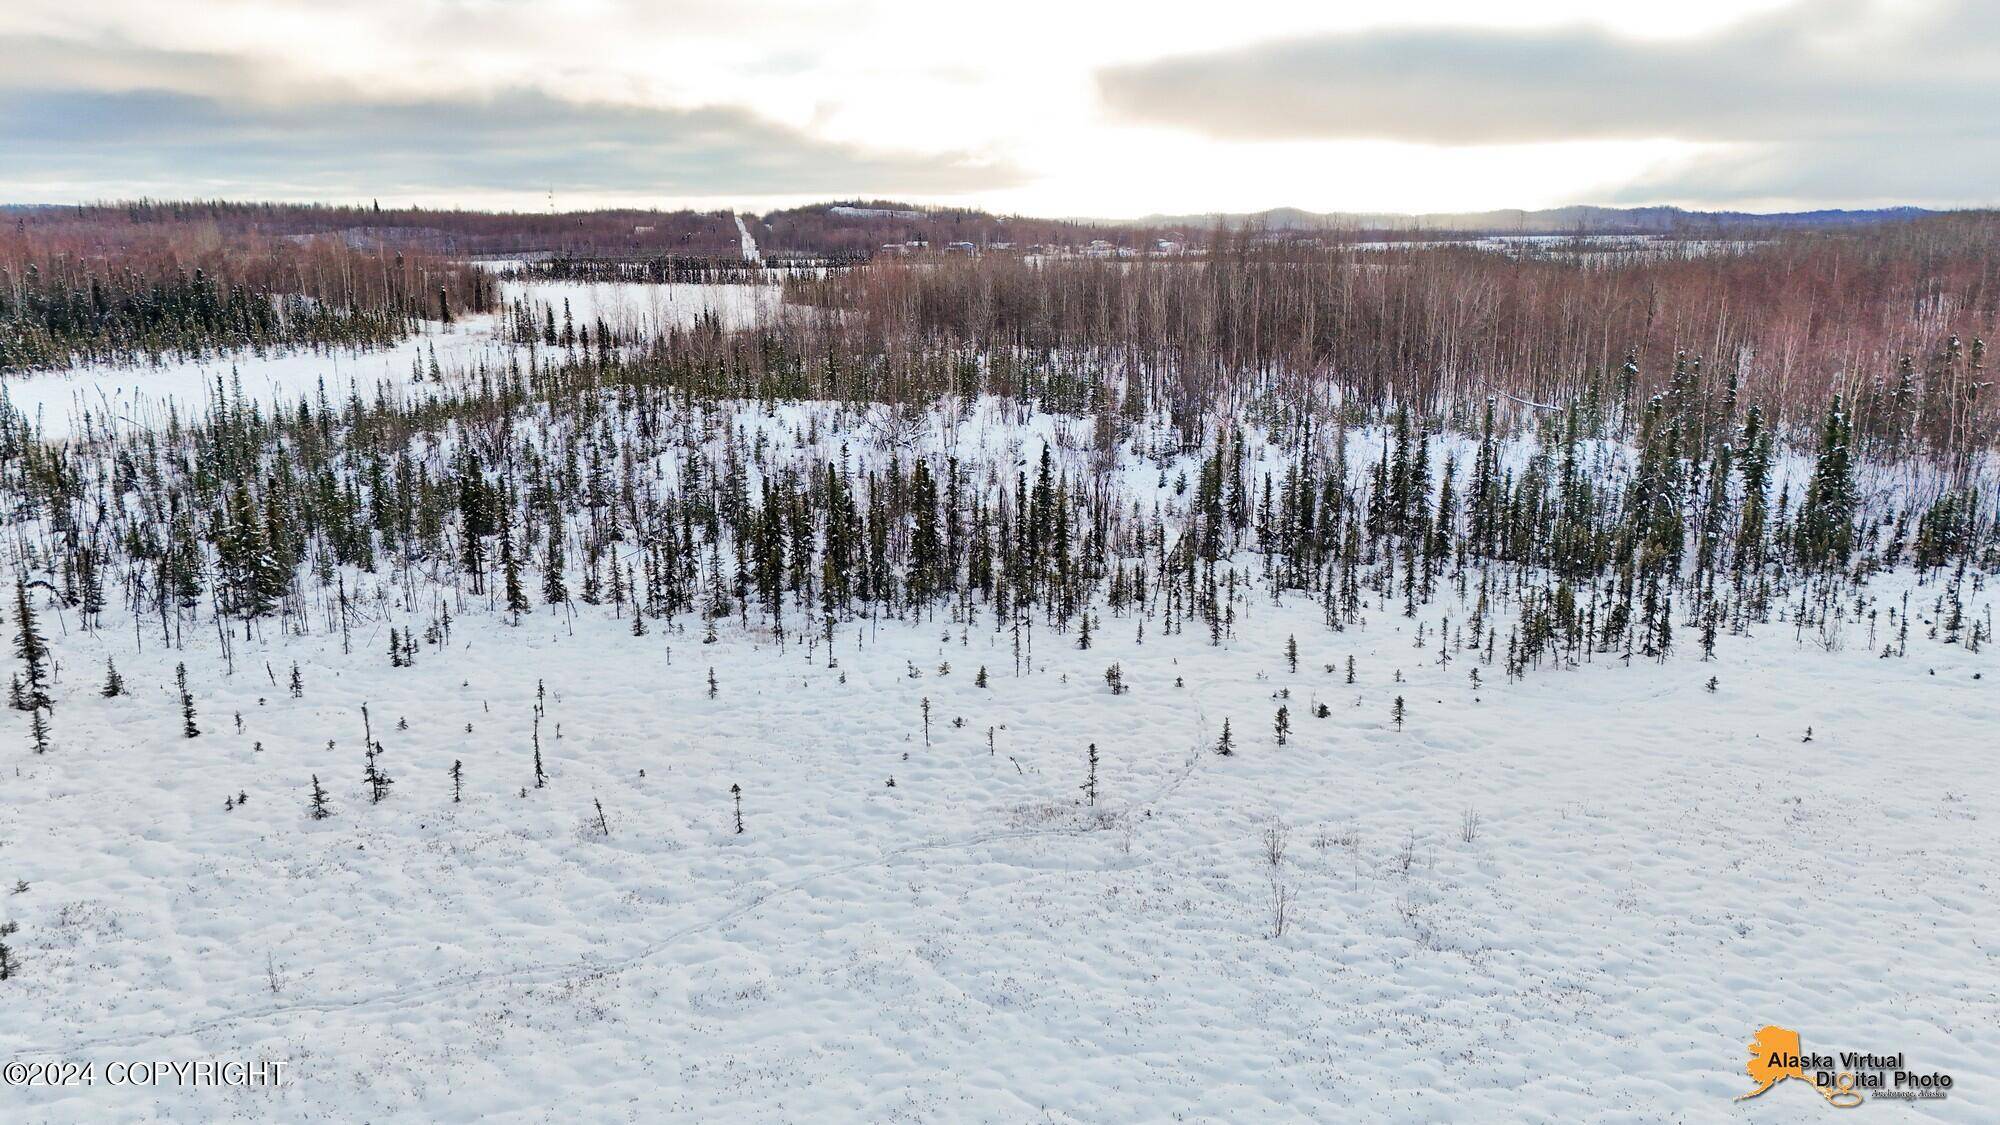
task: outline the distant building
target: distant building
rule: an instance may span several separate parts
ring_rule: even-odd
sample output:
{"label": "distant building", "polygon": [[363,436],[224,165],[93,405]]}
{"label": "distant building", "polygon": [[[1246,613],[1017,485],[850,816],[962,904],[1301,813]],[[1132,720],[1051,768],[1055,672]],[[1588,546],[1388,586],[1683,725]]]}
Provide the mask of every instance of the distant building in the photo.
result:
{"label": "distant building", "polygon": [[947,255],[977,256],[978,248],[974,243],[967,241],[954,241],[946,244],[944,251]]}
{"label": "distant building", "polygon": [[641,235],[650,234],[654,232],[656,228],[654,225],[636,225],[631,229],[634,235]]}

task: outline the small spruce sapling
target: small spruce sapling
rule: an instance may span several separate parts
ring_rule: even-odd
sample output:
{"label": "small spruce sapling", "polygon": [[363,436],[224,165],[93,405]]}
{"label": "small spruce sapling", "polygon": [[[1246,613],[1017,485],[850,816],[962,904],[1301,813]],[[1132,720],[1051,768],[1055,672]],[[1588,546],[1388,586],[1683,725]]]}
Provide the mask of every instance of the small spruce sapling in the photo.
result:
{"label": "small spruce sapling", "polygon": [[1296,674],[1298,667],[1298,647],[1295,634],[1288,635],[1286,646],[1286,657],[1290,672]]}
{"label": "small spruce sapling", "polygon": [[50,748],[50,730],[47,718],[47,712],[41,708],[35,708],[31,714],[31,743],[35,754],[45,754]]}
{"label": "small spruce sapling", "polygon": [[[741,793],[740,785],[733,783],[730,791],[732,795],[734,807],[734,828],[735,834],[743,834],[745,830],[742,812]],[[893,778],[889,784],[893,785]]]}
{"label": "small spruce sapling", "polygon": [[538,789],[545,787],[546,779],[543,763],[539,737],[539,716],[534,719],[532,731],[533,745],[533,759],[535,779],[534,787]]}
{"label": "small spruce sapling", "polygon": [[371,803],[378,804],[385,798],[388,787],[393,784],[393,780],[380,768],[378,761],[380,746],[371,742],[366,753],[366,765],[364,773],[364,782],[369,786]]}
{"label": "small spruce sapling", "polygon": [[453,785],[453,803],[460,803],[462,799],[462,760],[455,759],[450,772]]}
{"label": "small spruce sapling", "polygon": [[1274,722],[1274,728],[1276,735],[1276,744],[1282,747],[1287,744],[1287,739],[1291,726],[1288,707],[1282,704],[1277,710]]}
{"label": "small spruce sapling", "polygon": [[1404,697],[1399,695],[1393,700],[1391,717],[1399,733],[1403,728],[1406,716],[1406,707]]}
{"label": "small spruce sapling", "polygon": [[1228,756],[1234,753],[1234,742],[1231,730],[1229,719],[1225,717],[1220,737],[1215,749],[1219,755]]}
{"label": "small spruce sapling", "polygon": [[312,790],[309,805],[309,814],[312,820],[325,820],[331,815],[328,796],[316,774],[312,778]]}
{"label": "small spruce sapling", "polygon": [[183,721],[183,737],[189,739],[197,737],[202,733],[196,723],[196,713],[193,697],[187,685],[187,673],[184,663],[177,664],[176,681],[179,692]]}
{"label": "small spruce sapling", "polygon": [[101,695],[106,698],[115,698],[126,694],[126,685],[121,673],[117,670],[113,661],[107,657],[107,669],[105,682],[101,690]]}
{"label": "small spruce sapling", "polygon": [[1085,794],[1088,805],[1094,807],[1097,794],[1097,768],[1099,760],[1099,754],[1095,743],[1089,743],[1087,757],[1087,775],[1086,782],[1081,787]]}

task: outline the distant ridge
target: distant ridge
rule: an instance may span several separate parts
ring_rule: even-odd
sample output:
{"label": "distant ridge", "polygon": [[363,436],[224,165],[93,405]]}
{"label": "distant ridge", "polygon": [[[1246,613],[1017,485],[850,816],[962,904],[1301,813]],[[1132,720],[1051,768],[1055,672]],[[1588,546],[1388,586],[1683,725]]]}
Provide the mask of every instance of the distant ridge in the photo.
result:
{"label": "distant ridge", "polygon": [[1247,226],[1273,230],[1344,229],[1539,234],[1594,233],[1667,233],[1734,228],[1832,226],[1868,224],[1908,220],[1939,213],[1929,209],[1905,206],[1863,210],[1827,209],[1791,212],[1698,211],[1666,206],[1619,208],[1578,205],[1539,210],[1507,209],[1416,214],[1377,212],[1314,212],[1285,207],[1258,212],[1214,215],[1153,215],[1127,220],[1085,220],[1093,223],[1145,227],[1186,227]]}

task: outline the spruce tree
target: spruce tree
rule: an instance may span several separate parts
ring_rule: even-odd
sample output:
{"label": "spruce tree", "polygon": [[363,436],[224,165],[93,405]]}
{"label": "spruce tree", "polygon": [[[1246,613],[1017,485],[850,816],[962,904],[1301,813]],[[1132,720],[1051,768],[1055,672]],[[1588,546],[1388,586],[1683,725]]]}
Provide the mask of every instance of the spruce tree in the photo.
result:
{"label": "spruce tree", "polygon": [[251,621],[272,613],[289,582],[272,550],[269,533],[262,514],[245,486],[238,484],[231,496],[228,520],[218,542],[220,565],[219,591],[229,611],[245,621],[247,637]]}
{"label": "spruce tree", "polygon": [[568,600],[568,592],[564,574],[564,557],[561,522],[559,518],[550,520],[550,530],[543,575],[542,594],[544,602],[552,606],[560,606]]}
{"label": "spruce tree", "polygon": [[393,784],[393,780],[380,768],[379,759],[381,747],[371,741],[366,750],[365,759],[364,782],[368,785],[372,804],[378,804],[385,798],[388,787]]}
{"label": "spruce tree", "polygon": [[539,715],[534,719],[533,730],[533,760],[535,783],[535,789],[545,788],[546,783],[546,774],[544,769],[539,736]]}
{"label": "spruce tree", "polygon": [[512,522],[508,515],[511,505],[503,501],[500,529],[500,564],[503,576],[503,592],[507,611],[517,619],[520,614],[529,610],[531,606],[522,583],[521,565],[513,545]]}
{"label": "spruce tree", "polygon": [[45,754],[50,749],[50,732],[45,708],[35,708],[31,714],[31,742],[33,750],[36,754]]}
{"label": "spruce tree", "polygon": [[1274,727],[1276,735],[1276,742],[1280,747],[1287,745],[1287,739],[1291,726],[1288,707],[1282,704],[1277,710],[1274,722]]}
{"label": "spruce tree", "polygon": [[1835,394],[1822,425],[1818,458],[1795,524],[1795,551],[1801,563],[1813,568],[1830,568],[1846,564],[1852,549],[1857,502],[1851,445],[1851,423],[1843,410],[1841,396]]}
{"label": "spruce tree", "polygon": [[1220,737],[1216,746],[1216,753],[1225,756],[1234,755],[1234,743],[1229,720],[1226,716],[1225,718]]}
{"label": "spruce tree", "polygon": [[176,671],[176,683],[179,692],[183,722],[182,734],[185,739],[193,739],[202,733],[196,723],[196,712],[193,697],[187,683],[187,673],[184,663],[178,663]]}
{"label": "spruce tree", "polygon": [[115,662],[107,656],[107,668],[105,681],[101,689],[101,696],[108,698],[120,697],[126,693],[125,681],[115,666]]}
{"label": "spruce tree", "polygon": [[17,579],[15,653],[23,663],[26,680],[14,703],[17,709],[36,711],[48,709],[53,705],[48,693],[50,656],[46,641],[39,631],[24,581]]}

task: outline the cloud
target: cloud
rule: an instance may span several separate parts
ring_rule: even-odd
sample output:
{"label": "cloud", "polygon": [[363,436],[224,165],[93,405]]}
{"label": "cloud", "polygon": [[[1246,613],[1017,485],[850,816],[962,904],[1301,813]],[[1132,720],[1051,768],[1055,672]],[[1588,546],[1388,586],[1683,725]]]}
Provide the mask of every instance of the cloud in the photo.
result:
{"label": "cloud", "polygon": [[1449,28],[1379,30],[1293,39],[1105,69],[1097,74],[1100,96],[1114,114],[1128,121],[1171,126],[1227,140],[1380,139],[1447,145],[1622,139],[1780,143],[1890,138],[2000,138],[2000,10],[1985,0],[1950,0],[1926,5],[1884,0],[1818,0],[1687,39],[1639,39],[1576,26],[1525,30]]}
{"label": "cloud", "polygon": [[737,107],[672,108],[574,101],[520,85],[479,93],[439,93],[379,99],[338,83],[291,84],[269,64],[232,56],[150,50],[142,47],[0,37],[0,56],[22,61],[0,79],[0,183],[102,184],[112,194],[176,185],[185,190],[313,196],[468,191],[644,193],[664,198],[805,193],[893,195],[946,193],[1009,187],[1021,181],[1017,169],[959,153],[888,153],[822,139]]}
{"label": "cloud", "polygon": [[1608,187],[1594,198],[1613,205],[1648,204],[1668,199],[1685,205],[1775,208],[1830,201],[1849,206],[1917,205],[1943,207],[2000,204],[2000,139],[1988,137],[1936,143],[1920,139],[1904,141],[1891,138],[1815,143],[1782,143],[1721,146],[1715,150],[1661,164]]}

